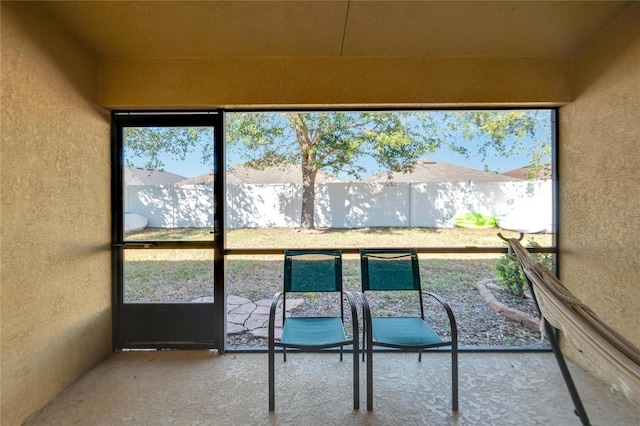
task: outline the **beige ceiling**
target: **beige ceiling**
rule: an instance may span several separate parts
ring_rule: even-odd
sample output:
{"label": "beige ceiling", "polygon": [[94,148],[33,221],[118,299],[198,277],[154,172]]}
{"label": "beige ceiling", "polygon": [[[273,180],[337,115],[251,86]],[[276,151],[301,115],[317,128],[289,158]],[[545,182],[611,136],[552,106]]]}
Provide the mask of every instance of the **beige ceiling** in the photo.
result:
{"label": "beige ceiling", "polygon": [[416,57],[486,56],[511,57],[549,56],[554,57],[571,55],[592,38],[633,2],[607,1],[469,1],[339,1],[141,1],[116,2],[104,1],[54,1],[41,4],[100,59],[131,58],[280,57],[395,56]]}

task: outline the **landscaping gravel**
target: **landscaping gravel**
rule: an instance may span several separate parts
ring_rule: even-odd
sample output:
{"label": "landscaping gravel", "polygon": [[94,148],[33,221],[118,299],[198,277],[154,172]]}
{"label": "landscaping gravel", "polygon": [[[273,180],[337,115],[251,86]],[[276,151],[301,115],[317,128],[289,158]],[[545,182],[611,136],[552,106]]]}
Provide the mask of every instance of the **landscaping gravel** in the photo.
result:
{"label": "landscaping gravel", "polygon": [[[489,307],[476,288],[470,290],[443,292],[439,293],[450,305],[454,313],[458,329],[458,340],[460,346],[482,347],[535,347],[546,346],[545,342],[541,340],[539,332],[527,328],[518,322],[507,319]],[[498,300],[508,306],[528,314],[531,318],[538,318],[537,309],[533,301],[529,298],[518,298],[513,296],[506,290],[492,287],[491,291]],[[443,335],[449,336],[448,322],[443,310],[433,299],[424,301],[427,305],[427,320],[435,330]],[[228,348],[266,348],[267,343],[266,339],[254,336],[248,332],[228,336]],[[312,308],[307,304],[302,304],[292,313],[296,315],[305,315],[322,313],[316,307]],[[391,302],[387,306],[394,306]]]}

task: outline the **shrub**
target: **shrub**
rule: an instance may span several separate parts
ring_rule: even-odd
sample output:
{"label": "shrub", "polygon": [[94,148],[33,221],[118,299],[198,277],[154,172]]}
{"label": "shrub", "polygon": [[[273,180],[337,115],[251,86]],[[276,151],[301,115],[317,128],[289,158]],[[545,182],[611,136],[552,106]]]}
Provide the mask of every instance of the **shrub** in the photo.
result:
{"label": "shrub", "polygon": [[[517,258],[508,254],[506,254],[499,259],[494,270],[497,278],[498,284],[504,287],[513,295],[517,297],[523,297],[525,287],[527,286],[527,282]],[[551,267],[551,254],[532,253],[531,255],[537,260],[543,262],[544,266]],[[539,247],[540,245],[531,238],[527,244],[532,247]]]}

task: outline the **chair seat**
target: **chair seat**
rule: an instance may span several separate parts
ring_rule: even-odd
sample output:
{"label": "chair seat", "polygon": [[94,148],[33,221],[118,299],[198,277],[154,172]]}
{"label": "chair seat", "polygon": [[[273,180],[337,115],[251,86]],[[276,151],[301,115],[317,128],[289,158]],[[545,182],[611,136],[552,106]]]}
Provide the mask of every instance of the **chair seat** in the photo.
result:
{"label": "chair seat", "polygon": [[302,346],[329,346],[347,342],[347,339],[341,318],[337,317],[292,317],[285,320],[281,340],[282,344]]}
{"label": "chair seat", "polygon": [[372,317],[372,323],[373,339],[374,343],[411,347],[427,346],[442,343],[443,341],[426,323],[425,321],[418,317]]}

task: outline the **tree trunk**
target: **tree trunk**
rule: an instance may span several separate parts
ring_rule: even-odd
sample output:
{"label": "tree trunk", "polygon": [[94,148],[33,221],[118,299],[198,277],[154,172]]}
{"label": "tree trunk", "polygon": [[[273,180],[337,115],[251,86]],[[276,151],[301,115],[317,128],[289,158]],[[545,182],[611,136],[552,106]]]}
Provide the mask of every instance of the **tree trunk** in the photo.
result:
{"label": "tree trunk", "polygon": [[302,198],[301,221],[301,229],[315,229],[314,215],[315,205],[315,181],[318,169],[314,162],[310,160],[310,156],[306,153],[302,155]]}

